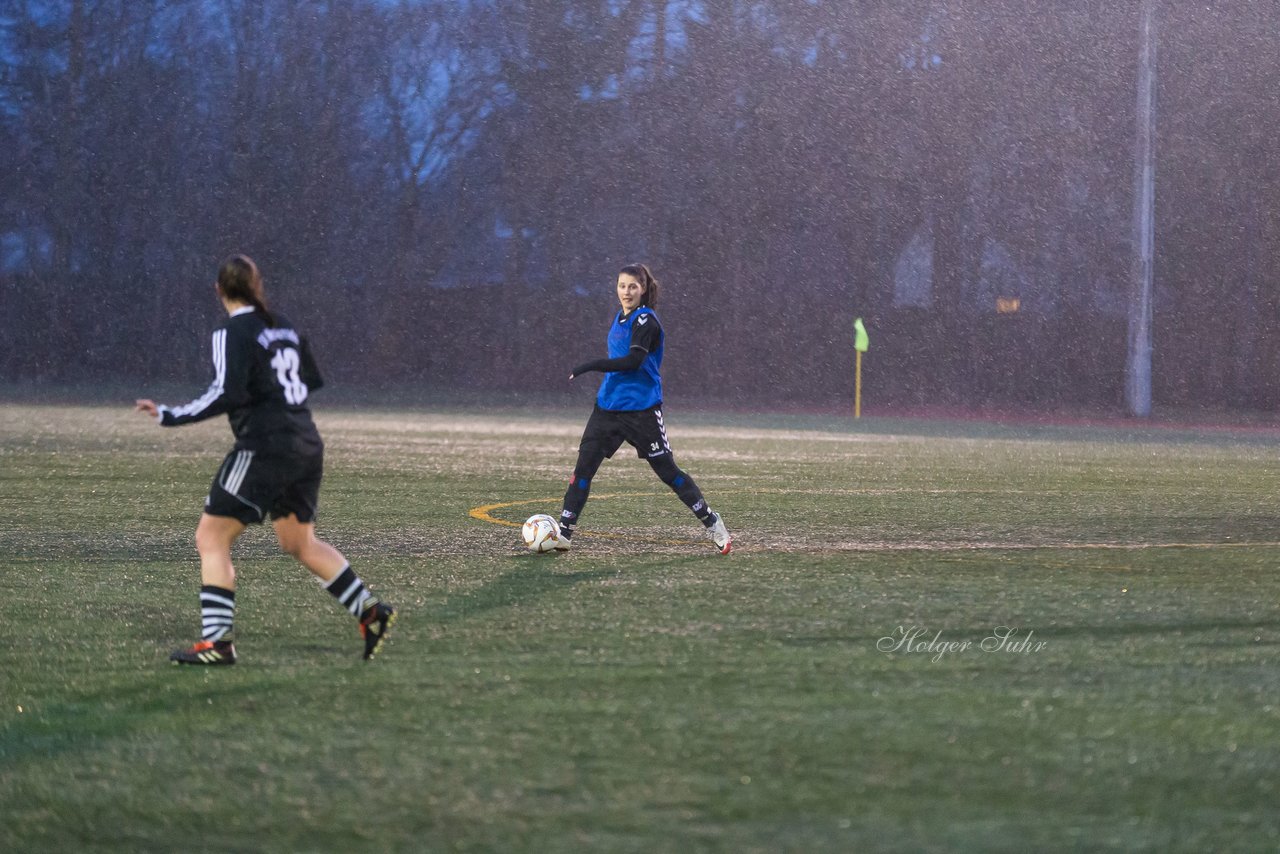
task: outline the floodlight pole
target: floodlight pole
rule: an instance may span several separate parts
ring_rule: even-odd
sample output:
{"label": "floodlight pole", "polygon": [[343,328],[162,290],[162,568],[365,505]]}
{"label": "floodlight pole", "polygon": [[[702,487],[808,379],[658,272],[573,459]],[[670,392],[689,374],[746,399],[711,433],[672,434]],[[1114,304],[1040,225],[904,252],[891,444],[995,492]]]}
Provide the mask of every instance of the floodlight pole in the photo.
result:
{"label": "floodlight pole", "polygon": [[1152,399],[1152,326],[1154,230],[1154,140],[1155,130],[1156,0],[1143,0],[1141,13],[1136,135],[1133,232],[1133,259],[1129,306],[1128,343],[1125,376],[1125,401],[1130,415],[1146,418],[1150,416]]}

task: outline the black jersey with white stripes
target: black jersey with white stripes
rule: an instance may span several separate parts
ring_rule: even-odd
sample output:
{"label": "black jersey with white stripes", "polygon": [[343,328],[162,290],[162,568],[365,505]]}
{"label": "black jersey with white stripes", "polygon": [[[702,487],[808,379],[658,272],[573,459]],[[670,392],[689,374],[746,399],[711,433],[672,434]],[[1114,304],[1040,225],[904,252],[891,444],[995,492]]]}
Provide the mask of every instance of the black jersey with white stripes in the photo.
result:
{"label": "black jersey with white stripes", "polygon": [[274,326],[268,326],[260,312],[248,306],[235,312],[212,334],[213,381],[203,395],[180,407],[158,407],[162,426],[179,426],[226,413],[236,439],[236,448],[274,452],[310,452],[322,444],[306,403],[310,393],[324,384],[306,341],[284,317],[276,313]]}

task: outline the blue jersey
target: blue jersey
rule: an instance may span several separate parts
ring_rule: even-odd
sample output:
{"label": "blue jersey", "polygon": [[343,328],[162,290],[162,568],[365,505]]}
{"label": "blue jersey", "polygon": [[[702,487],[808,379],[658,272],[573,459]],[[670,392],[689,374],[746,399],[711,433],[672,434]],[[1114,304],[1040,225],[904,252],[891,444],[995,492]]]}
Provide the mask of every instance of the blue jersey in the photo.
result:
{"label": "blue jersey", "polygon": [[618,358],[628,355],[634,345],[647,351],[647,355],[640,367],[634,370],[606,373],[597,395],[597,403],[601,409],[617,411],[633,411],[651,409],[662,402],[662,387],[660,370],[663,357],[664,334],[655,312],[647,306],[641,306],[625,316],[620,310],[611,324],[607,341],[609,358]]}

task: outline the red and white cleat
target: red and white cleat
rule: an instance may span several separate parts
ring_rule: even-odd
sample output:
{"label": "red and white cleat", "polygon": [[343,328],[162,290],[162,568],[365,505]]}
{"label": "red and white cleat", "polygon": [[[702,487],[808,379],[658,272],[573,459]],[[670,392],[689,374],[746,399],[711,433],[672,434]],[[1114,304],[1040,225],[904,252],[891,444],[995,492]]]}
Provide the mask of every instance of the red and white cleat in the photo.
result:
{"label": "red and white cleat", "polygon": [[716,546],[722,555],[726,555],[730,553],[732,549],[732,538],[725,525],[721,517],[717,515],[716,521],[708,530]]}

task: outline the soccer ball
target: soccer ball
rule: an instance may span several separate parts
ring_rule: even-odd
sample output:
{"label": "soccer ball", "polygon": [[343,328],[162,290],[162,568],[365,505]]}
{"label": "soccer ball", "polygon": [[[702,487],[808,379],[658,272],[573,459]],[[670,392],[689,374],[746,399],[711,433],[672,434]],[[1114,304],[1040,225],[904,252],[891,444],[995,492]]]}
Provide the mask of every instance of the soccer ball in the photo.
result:
{"label": "soccer ball", "polygon": [[522,537],[525,544],[528,548],[536,552],[546,552],[554,550],[557,541],[559,537],[559,524],[552,516],[545,514],[535,514],[527,519],[522,526]]}

